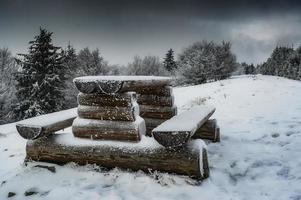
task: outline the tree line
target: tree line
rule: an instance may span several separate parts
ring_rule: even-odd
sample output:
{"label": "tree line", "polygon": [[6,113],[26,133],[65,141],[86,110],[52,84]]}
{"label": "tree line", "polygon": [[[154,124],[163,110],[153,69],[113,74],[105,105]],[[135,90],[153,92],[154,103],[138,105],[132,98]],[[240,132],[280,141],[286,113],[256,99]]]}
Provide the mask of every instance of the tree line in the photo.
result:
{"label": "tree line", "polygon": [[98,49],[91,50],[87,47],[78,51],[69,43],[67,47],[63,48],[54,45],[52,39],[53,33],[41,27],[38,35],[36,35],[33,40],[29,42],[28,52],[14,56],[11,53],[7,48],[0,48],[0,69],[1,73],[0,88],[0,123],[5,123],[19,120],[43,114],[57,111],[77,106],[77,92],[72,81],[75,77],[89,75],[144,75],[171,76],[175,77],[175,85],[197,84],[204,83],[208,81],[217,80],[228,78],[237,66],[235,55],[231,51],[231,45],[227,42],[223,42],[219,44],[205,41],[197,42],[186,48],[175,57],[174,51],[170,48],[166,53],[162,62],[158,56],[144,56],[146,57],[135,56],[132,61],[125,66],[111,65],[105,60]]}
{"label": "tree line", "polygon": [[261,63],[256,66],[253,64],[248,64],[244,62],[238,65],[238,67],[235,73],[236,75],[245,74],[259,74],[277,76],[283,77],[295,80],[301,80],[301,44],[299,47],[295,48],[287,46],[276,46],[275,48],[265,62]]}

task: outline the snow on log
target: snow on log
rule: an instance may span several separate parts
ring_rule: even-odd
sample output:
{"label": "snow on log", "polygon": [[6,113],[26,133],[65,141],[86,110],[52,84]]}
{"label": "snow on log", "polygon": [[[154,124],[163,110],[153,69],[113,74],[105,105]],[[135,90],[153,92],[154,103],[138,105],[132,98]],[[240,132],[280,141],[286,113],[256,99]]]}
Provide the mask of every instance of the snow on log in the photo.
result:
{"label": "snow on log", "polygon": [[210,117],[214,112],[215,108],[211,106],[194,106],[189,110],[182,113],[166,121],[154,129],[152,132],[153,137],[162,145],[166,147],[170,147],[170,148],[182,146],[193,136],[197,129],[199,129]]}
{"label": "snow on log", "polygon": [[141,135],[145,135],[145,123],[142,118],[138,116],[136,121],[132,122],[126,121],[118,121],[102,120],[98,120],[78,118],[75,119],[72,125],[72,131],[75,137],[85,138],[98,139],[110,140],[129,141],[140,141]]}
{"label": "snow on log", "polygon": [[149,95],[137,95],[137,100],[138,104],[143,105],[148,105],[165,106],[173,106],[174,104],[174,97],[172,96],[167,96]]}
{"label": "snow on log", "polygon": [[32,141],[28,141],[26,148],[27,160],[32,160],[44,162],[49,162],[59,164],[65,164],[70,162],[74,162],[80,165],[93,164],[108,168],[112,168],[117,167],[125,169],[130,169],[134,171],[142,170],[148,173],[155,170],[162,172],[174,173],[183,175],[187,175],[193,178],[200,179],[206,179],[209,175],[209,169],[205,144],[200,140],[194,140],[189,142],[185,147],[177,149],[168,149],[161,146],[152,138],[143,136],[140,142],[136,143],[112,141],[100,141],[78,138],[74,138],[71,133],[63,133],[61,134],[55,134],[47,137]]}
{"label": "snow on log", "polygon": [[76,108],[72,108],[74,109],[70,109],[43,115],[31,118],[24,120],[21,121],[16,124],[16,128],[19,134],[24,138],[33,140],[41,137],[46,136],[57,131],[71,126],[74,119],[76,118],[77,114]]}
{"label": "snow on log", "polygon": [[89,94],[79,93],[78,96],[78,101],[79,105],[94,106],[113,106],[124,107],[133,106],[133,102],[137,101],[136,100],[136,93],[134,92],[128,92],[119,94],[114,95],[100,94]]}
{"label": "snow on log", "polygon": [[[139,90],[145,88],[154,88],[162,86],[166,86],[171,84],[171,78],[166,77],[152,76],[86,76],[82,77],[78,77],[73,80],[77,88],[80,92],[87,93],[95,92],[99,93],[110,94],[114,94],[123,92]],[[94,89],[91,88],[94,87]]]}
{"label": "snow on log", "polygon": [[116,107],[110,106],[110,107],[90,106],[86,106],[80,105],[78,108],[78,115],[80,118],[91,119],[107,120],[116,121],[135,121],[137,117],[139,114],[139,107],[137,103],[135,106],[129,107]]}
{"label": "snow on log", "polygon": [[210,119],[200,127],[195,133],[192,137],[192,139],[205,139],[209,140],[213,142],[220,142],[220,128],[218,127],[216,119],[212,119],[211,121]]}
{"label": "snow on log", "polygon": [[175,106],[171,107],[161,106],[141,105],[139,105],[140,115],[141,117],[146,118],[166,119],[170,119],[171,118],[177,114],[177,107]]}

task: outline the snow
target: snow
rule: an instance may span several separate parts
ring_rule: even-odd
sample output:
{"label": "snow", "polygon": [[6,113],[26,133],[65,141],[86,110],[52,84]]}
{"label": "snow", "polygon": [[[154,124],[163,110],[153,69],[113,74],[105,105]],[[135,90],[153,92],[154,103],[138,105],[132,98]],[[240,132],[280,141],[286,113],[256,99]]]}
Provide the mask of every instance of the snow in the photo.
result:
{"label": "snow", "polygon": [[183,131],[192,132],[198,128],[200,123],[203,119],[207,118],[210,113],[213,113],[215,109],[214,106],[208,105],[196,105],[198,106],[194,106],[190,109],[181,113],[181,114],[174,116],[173,118],[166,121],[154,129],[152,130],[155,132],[178,132]]}
{"label": "snow", "polygon": [[67,110],[56,112],[45,115],[43,115],[27,119],[17,122],[18,125],[23,126],[29,126],[42,127],[62,121],[67,119],[74,118],[77,116],[77,108],[73,108]]}
{"label": "snow", "polygon": [[272,76],[241,76],[230,79],[196,86],[174,88],[175,104],[179,107],[179,112],[183,112],[195,105],[213,105],[217,108],[213,116],[217,119],[221,132],[221,143],[212,143],[207,146],[210,169],[210,178],[199,184],[187,177],[155,172],[149,175],[142,172],[135,173],[118,169],[107,171],[92,165],[81,167],[71,164],[60,166],[52,164],[38,163],[56,167],[56,174],[44,169],[34,167],[37,163],[30,163],[26,166],[22,164],[25,157],[25,140],[20,137],[15,130],[14,124],[0,126],[0,199],[6,199],[8,192],[14,192],[18,194],[12,199],[26,199],[23,192],[32,188],[37,190],[39,194],[35,195],[35,199],[73,199],[77,200],[90,199],[173,199],[244,200],[297,200],[301,199],[301,159],[300,155],[301,149],[301,82]]}

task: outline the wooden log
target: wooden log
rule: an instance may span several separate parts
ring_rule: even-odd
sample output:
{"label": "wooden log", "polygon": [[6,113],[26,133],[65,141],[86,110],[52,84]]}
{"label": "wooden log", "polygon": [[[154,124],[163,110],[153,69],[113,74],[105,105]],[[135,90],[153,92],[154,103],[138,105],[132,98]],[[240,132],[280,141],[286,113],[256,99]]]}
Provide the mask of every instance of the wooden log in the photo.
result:
{"label": "wooden log", "polygon": [[171,107],[157,106],[143,105],[139,105],[140,115],[141,117],[146,118],[166,119],[170,119],[171,118],[177,114],[177,107],[175,106]]}
{"label": "wooden log", "polygon": [[192,137],[192,139],[204,139],[209,140],[213,142],[220,142],[220,128],[218,127],[216,119],[210,119],[198,129]]}
{"label": "wooden log", "polygon": [[168,106],[170,107],[174,105],[174,97],[172,96],[167,96],[150,95],[137,95],[137,101],[139,105],[146,105],[163,106]]}
{"label": "wooden log", "polygon": [[79,105],[92,106],[110,106],[127,107],[131,107],[134,105],[132,104],[136,102],[136,93],[134,92],[128,92],[119,94],[114,95],[100,94],[89,94],[79,93],[78,96],[78,101]]}
{"label": "wooden log", "polygon": [[162,119],[148,118],[143,118],[145,121],[146,126],[152,127],[156,127],[166,121],[166,119]]}
{"label": "wooden log", "polygon": [[152,132],[153,137],[162,145],[166,147],[171,148],[182,146],[193,136],[197,129],[199,129],[210,117],[214,112],[215,108],[211,106],[194,106],[189,110],[182,113],[166,121],[154,129]]}
{"label": "wooden log", "polygon": [[146,136],[150,136],[151,138],[152,134],[151,136],[151,131],[165,121],[166,121],[166,119],[162,119],[148,118],[142,118],[145,120],[146,130]]}
{"label": "wooden log", "polygon": [[99,120],[88,119],[78,118],[75,119],[72,125],[72,131],[75,137],[95,139],[109,140],[128,141],[139,141],[142,134],[145,135],[145,123],[142,118],[138,116],[135,122],[121,121]]}
{"label": "wooden log", "polygon": [[155,170],[162,172],[174,173],[178,174],[187,175],[193,178],[202,179],[209,177],[209,169],[206,150],[204,144],[201,140],[194,140],[190,142],[183,148],[172,150],[166,149],[153,140],[155,139],[143,136],[141,141],[136,143],[105,141],[94,141],[86,139],[75,138],[69,133],[63,133],[61,134],[55,134],[48,137],[33,141],[28,141],[26,148],[27,160],[31,160],[61,164],[72,162],[74,162],[80,165],[93,164],[108,168],[112,168],[117,167],[125,169],[130,169],[134,171],[142,170],[148,173]]}
{"label": "wooden log", "polygon": [[168,97],[173,95],[172,87],[170,86],[164,86],[162,87],[155,87],[157,88],[146,87],[136,88],[132,91],[134,91],[138,94],[144,95],[148,95],[152,94],[150,95],[164,96]]}
{"label": "wooden log", "polygon": [[97,92],[97,87],[96,83],[92,82],[88,82],[82,83],[83,82],[74,81],[74,83],[76,87],[78,90],[78,91],[82,92],[86,94],[89,94]]}
{"label": "wooden log", "polygon": [[140,90],[144,88],[152,88],[163,87],[171,84],[171,78],[166,77],[152,76],[86,76],[84,77],[78,77],[73,80],[78,90],[83,93],[92,93],[92,92],[96,93],[113,94],[125,92],[130,91]]}
{"label": "wooden log", "polygon": [[137,117],[139,114],[139,107],[137,103],[136,106],[128,107],[111,107],[113,106],[108,107],[90,106],[86,106],[80,105],[78,108],[78,115],[80,118],[91,119],[107,120],[118,121],[131,121],[131,122],[135,121]]}
{"label": "wooden log", "polygon": [[71,109],[52,113],[39,116],[31,118],[17,122],[16,127],[16,128],[18,132],[23,138],[33,140],[42,137],[46,136],[60,130],[71,126],[73,121],[76,117],[77,115],[76,108]]}

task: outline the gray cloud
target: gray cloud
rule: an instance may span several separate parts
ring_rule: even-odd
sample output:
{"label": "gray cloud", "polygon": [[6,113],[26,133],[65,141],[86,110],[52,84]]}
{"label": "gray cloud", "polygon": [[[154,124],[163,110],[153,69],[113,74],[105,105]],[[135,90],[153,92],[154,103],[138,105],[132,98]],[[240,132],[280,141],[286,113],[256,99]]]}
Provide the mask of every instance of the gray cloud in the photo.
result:
{"label": "gray cloud", "polygon": [[178,52],[192,42],[205,39],[219,42],[223,40],[231,41],[233,45],[233,50],[237,55],[238,60],[257,63],[264,61],[276,44],[298,44],[301,37],[301,2],[296,0],[279,1],[265,0],[260,1],[252,0],[241,1],[237,0],[224,1],[212,0],[151,0],[147,1],[139,0],[102,0],[98,1],[60,0],[0,0],[0,46],[7,46],[14,52],[26,51],[27,43],[37,32],[39,26],[44,26],[55,33],[54,41],[58,45],[64,46],[70,41],[78,49],[88,46],[92,48],[99,48],[107,60],[111,63],[127,64],[135,54],[144,55],[152,54],[162,56],[169,47],[173,48]]}

